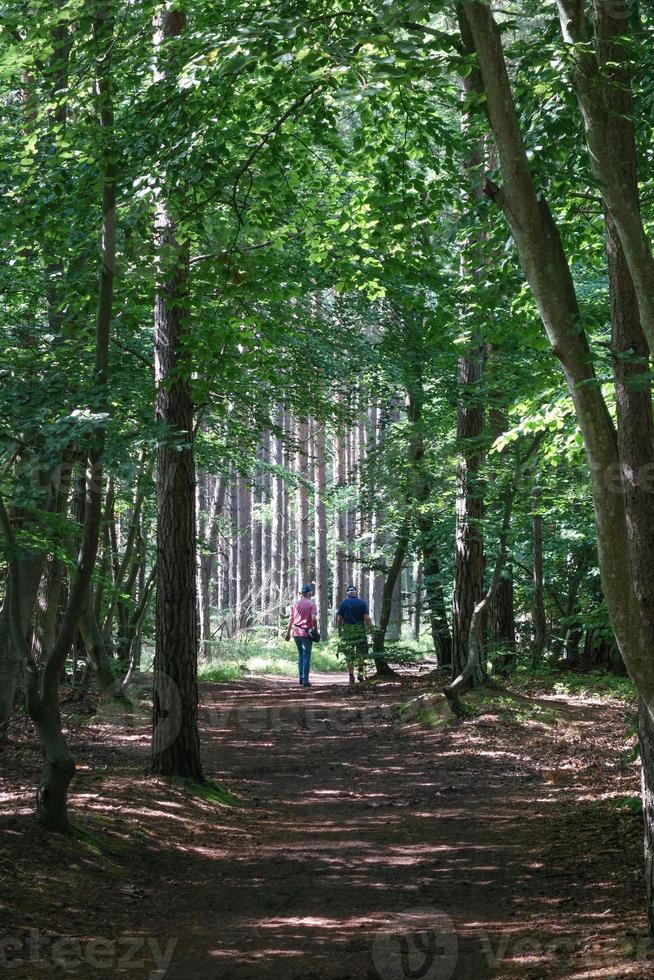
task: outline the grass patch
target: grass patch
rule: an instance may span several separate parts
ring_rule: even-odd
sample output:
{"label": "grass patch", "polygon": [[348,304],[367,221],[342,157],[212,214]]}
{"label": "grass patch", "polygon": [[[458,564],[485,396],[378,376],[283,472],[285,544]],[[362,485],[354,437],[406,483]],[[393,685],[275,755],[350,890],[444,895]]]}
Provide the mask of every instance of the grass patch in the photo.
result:
{"label": "grass patch", "polygon": [[494,686],[484,685],[465,692],[465,697],[459,699],[457,713],[453,711],[445,695],[423,694],[395,705],[394,710],[401,722],[421,725],[432,728],[449,725],[455,725],[462,720],[477,718],[482,715],[492,715],[506,723],[538,723],[548,725],[557,725],[561,720],[555,708],[546,707],[521,694],[514,694],[505,689]]}
{"label": "grass patch", "polygon": [[627,812],[633,815],[640,815],[642,812],[642,800],[640,796],[626,796],[613,798],[611,802],[614,807],[623,812]]}
{"label": "grass patch", "polygon": [[180,777],[174,776],[169,778],[172,785],[183,790],[187,796],[199,799],[209,803],[221,806],[239,807],[243,805],[239,799],[231,794],[216,782],[210,779],[205,780],[202,784]]}
{"label": "grass patch", "polygon": [[[199,679],[204,682],[217,681],[233,681],[251,675],[273,674],[279,676],[295,676],[297,672],[298,649],[293,641],[287,642],[278,638],[269,638],[252,633],[239,635],[231,639],[212,644],[211,660],[199,664]],[[345,661],[337,656],[337,643],[333,640],[327,643],[314,644],[312,651],[311,669],[315,671],[340,673],[346,670]]]}
{"label": "grass patch", "polygon": [[435,728],[455,724],[457,720],[445,696],[435,698],[431,695],[421,695],[404,702],[395,704],[393,710],[402,724],[416,724],[428,728]]}
{"label": "grass patch", "polygon": [[538,688],[555,694],[574,695],[585,697],[613,698],[628,701],[633,700],[637,694],[630,678],[602,672],[581,673],[556,669],[544,662],[536,667],[520,666],[512,679],[518,686],[528,689]]}

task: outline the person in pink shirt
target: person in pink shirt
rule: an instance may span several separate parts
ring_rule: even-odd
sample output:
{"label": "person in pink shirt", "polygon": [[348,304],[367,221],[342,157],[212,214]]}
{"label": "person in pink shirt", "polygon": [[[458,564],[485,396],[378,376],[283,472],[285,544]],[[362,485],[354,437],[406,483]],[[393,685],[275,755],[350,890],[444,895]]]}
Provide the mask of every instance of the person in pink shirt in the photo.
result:
{"label": "person in pink shirt", "polygon": [[315,603],[311,598],[313,590],[311,585],[304,585],[301,590],[301,598],[296,601],[291,608],[290,617],[285,637],[288,642],[292,635],[295,640],[298,650],[299,684],[305,687],[311,686],[309,680],[309,675],[312,645],[313,641],[310,635],[310,630],[317,627],[317,608]]}

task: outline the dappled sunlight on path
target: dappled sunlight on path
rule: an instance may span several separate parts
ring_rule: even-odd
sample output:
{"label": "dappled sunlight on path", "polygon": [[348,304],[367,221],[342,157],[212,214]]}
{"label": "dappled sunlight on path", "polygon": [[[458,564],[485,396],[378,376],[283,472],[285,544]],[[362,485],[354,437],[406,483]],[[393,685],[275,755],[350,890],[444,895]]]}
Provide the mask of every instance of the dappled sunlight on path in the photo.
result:
{"label": "dappled sunlight on path", "polygon": [[[149,729],[146,716],[97,715],[90,724],[70,716],[70,737],[80,765],[70,798],[79,836],[65,840],[42,834],[27,817],[40,760],[37,747],[17,717],[12,751],[3,757],[14,769],[0,789],[1,830],[13,860],[1,865],[12,886],[0,909],[18,949],[12,977],[33,980],[33,935],[49,945],[47,965],[63,976],[182,980],[360,980],[451,980],[652,977],[644,937],[640,821],[624,802],[638,790],[638,768],[625,752],[626,706],[616,701],[591,703],[578,696],[529,698],[506,691],[479,692],[471,718],[453,723],[437,682],[411,677],[350,688],[342,675],[324,674],[306,691],[288,678],[261,677],[203,687],[200,711],[205,772],[235,799],[148,775]],[[53,952],[66,937],[75,937],[82,963],[57,970]],[[103,950],[111,973],[90,969]]]}
{"label": "dappled sunlight on path", "polygon": [[[255,809],[255,828],[247,844],[202,873],[214,877],[211,908],[203,907],[206,891],[184,896],[189,933],[182,939],[169,976],[181,980],[193,971],[205,977],[358,978],[389,980],[411,976],[454,978],[574,976],[579,963],[602,972],[626,926],[605,911],[623,902],[638,873],[618,867],[609,881],[567,853],[554,856],[560,833],[569,834],[572,816],[584,822],[584,811],[575,807],[574,791],[547,784],[539,736],[490,716],[438,730],[400,724],[394,705],[408,695],[395,683],[347,689],[342,679],[324,674],[305,692],[290,681],[270,678],[206,688],[202,705],[207,769]],[[578,722],[592,722],[580,707],[569,709]],[[640,976],[642,962],[623,975]],[[215,934],[207,928],[215,914]]]}

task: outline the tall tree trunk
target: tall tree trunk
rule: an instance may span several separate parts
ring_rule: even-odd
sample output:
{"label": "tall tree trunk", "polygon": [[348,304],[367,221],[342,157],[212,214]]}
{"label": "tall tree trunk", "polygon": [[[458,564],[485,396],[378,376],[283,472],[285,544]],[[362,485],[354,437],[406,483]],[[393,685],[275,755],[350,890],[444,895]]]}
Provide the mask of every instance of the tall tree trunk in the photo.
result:
{"label": "tall tree trunk", "polygon": [[403,607],[402,598],[402,568],[396,578],[391,596],[391,604],[390,615],[386,631],[385,639],[390,642],[398,642],[402,636]]}
{"label": "tall tree trunk", "polygon": [[[255,466],[251,491],[252,514],[251,555],[252,579],[252,594],[251,603],[253,615],[260,614],[263,610],[263,566],[262,562],[263,540],[262,506],[263,500],[262,473],[258,466]],[[261,461],[262,447],[260,442],[257,448],[257,461]]]}
{"label": "tall tree trunk", "polygon": [[429,616],[432,639],[439,667],[449,667],[452,662],[452,642],[441,578],[441,568],[438,556],[435,532],[428,517],[419,515],[420,544],[423,558],[423,574],[426,603]]}
{"label": "tall tree trunk", "polygon": [[404,520],[397,537],[394,555],[385,577],[382,592],[379,616],[373,636],[373,651],[377,672],[380,676],[386,676],[393,673],[382,655],[385,647],[385,643],[393,613],[393,607],[398,581],[400,579],[402,566],[408,550],[410,535],[410,519],[408,515]]}
{"label": "tall tree trunk", "polygon": [[500,529],[496,561],[485,594],[475,607],[471,621],[467,659],[462,671],[444,691],[451,702],[455,711],[459,711],[458,697],[461,692],[482,682],[486,678],[483,633],[483,619],[488,608],[492,603],[500,586],[501,576],[506,562],[507,540],[516,496],[526,466],[542,440],[543,435],[539,435],[532,442],[530,447],[521,453],[518,446],[512,479],[503,493],[503,513]]}
{"label": "tall tree trunk", "polygon": [[[347,587],[345,554],[346,542],[346,517],[342,500],[337,499],[337,507],[334,522],[334,549],[333,572],[333,611],[335,615],[340,603],[345,597],[345,592]],[[335,435],[333,485],[338,490],[344,490],[346,483],[346,467],[345,440],[343,434],[338,431]]]}
{"label": "tall tree trunk", "polygon": [[[651,451],[651,404],[632,403],[627,384],[621,392],[620,377],[616,371],[616,387],[619,443],[596,379],[571,276],[556,226],[544,199],[537,196],[523,144],[503,55],[500,32],[487,5],[469,2],[459,5],[464,41],[468,37],[477,54],[490,120],[498,147],[506,189],[488,185],[488,192],[501,206],[508,220],[527,277],[553,348],[562,365],[579,422],[591,471],[601,577],[611,623],[627,668],[649,716],[641,722],[641,738],[649,750],[643,767],[644,812],[646,823],[646,870],[650,927],[654,927],[652,872],[652,789],[654,773],[650,737],[654,712],[654,663],[651,652],[654,645],[651,559],[642,567],[639,559],[640,549],[648,546],[654,526],[645,499],[648,495],[633,479],[640,470],[628,464],[631,451],[636,459]],[[628,88],[619,82],[619,72],[626,67],[624,58],[607,57],[614,43],[619,44],[619,25],[612,37],[606,29],[610,22],[604,21],[603,45],[599,53],[608,75],[617,70],[618,76],[611,80],[612,91],[602,91],[611,115],[611,128],[619,128],[622,151],[634,142],[630,115],[621,114],[618,100],[628,94]],[[635,271],[632,275],[642,321],[647,321],[647,303],[641,305],[641,294],[651,288],[652,276],[638,289]],[[607,200],[608,209],[616,224],[629,269],[633,271],[625,239],[611,200]],[[631,148],[612,179],[620,172],[627,160],[627,174],[633,166],[634,156]],[[616,492],[615,472],[621,472],[624,493]],[[638,429],[625,422],[632,412]],[[645,421],[645,439],[639,426]]]}
{"label": "tall tree trunk", "polygon": [[[279,604],[280,619],[283,621],[285,613],[287,599],[290,593],[290,586],[289,581],[291,565],[290,560],[291,545],[290,541],[289,500],[289,492],[286,480],[280,480],[281,510],[280,535],[281,533]],[[282,455],[284,467],[288,468],[287,452],[282,441]]]}
{"label": "tall tree trunk", "polygon": [[358,448],[358,527],[357,536],[358,546],[357,553],[359,560],[359,596],[369,604],[370,598],[370,577],[367,570],[366,562],[370,549],[370,514],[366,507],[363,499],[364,481],[364,472],[370,439],[369,415],[366,403],[362,396],[359,411],[359,418],[358,431],[359,435]]}
{"label": "tall tree trunk", "polygon": [[654,669],[650,638],[641,627],[640,614],[631,574],[623,494],[615,492],[615,477],[619,470],[616,433],[593,368],[593,360],[585,334],[569,268],[557,228],[545,199],[537,194],[525,152],[502,49],[500,32],[488,5],[470,0],[459,5],[464,40],[474,46],[486,96],[486,103],[499,154],[505,185],[502,189],[487,179],[484,190],[502,208],[510,227],[524,271],[555,354],[562,366],[584,440],[591,471],[602,581],[611,620],[626,664],[643,699],[654,710]]}
{"label": "tall tree trunk", "polygon": [[[280,473],[283,463],[283,442],[281,437],[278,433],[274,438],[274,445],[275,449],[274,460],[277,471],[274,478],[273,491],[273,500],[272,561],[270,602],[274,621],[277,626],[282,614],[283,576],[283,554],[286,544],[284,538],[284,482]],[[283,430],[283,424],[284,414],[281,406],[278,411],[277,424],[280,434]]]}
{"label": "tall tree trunk", "polygon": [[209,517],[208,494],[209,478],[206,472],[199,472],[197,476],[196,491],[197,535],[199,544],[198,555],[197,584],[199,639],[199,650],[204,656],[208,656],[210,652],[209,644],[211,637],[210,614],[210,577],[208,573],[208,523]]}
{"label": "tall tree trunk", "polygon": [[[610,153],[594,163],[596,172],[602,173],[602,185],[605,202],[605,225],[611,307],[613,360],[618,428],[618,444],[625,504],[631,573],[643,631],[654,648],[654,571],[651,566],[654,549],[654,498],[644,474],[654,473],[654,424],[648,353],[654,353],[654,265],[639,215],[637,161],[628,52],[623,39],[626,24],[615,16],[620,10],[611,11],[603,0],[595,0],[597,55],[604,91],[605,128],[599,138],[608,140],[609,146],[596,146],[593,131],[597,121],[587,118],[586,129],[590,152]],[[652,708],[640,710],[640,729],[644,819],[645,823],[645,874],[650,931],[654,931],[654,878],[652,862],[654,771]],[[647,246],[645,262],[636,249]],[[617,165],[618,171],[606,176],[606,168]],[[626,3],[621,3],[622,13],[627,14]]]}
{"label": "tall tree trunk", "polygon": [[303,585],[311,582],[310,551],[309,493],[308,489],[309,477],[309,427],[307,418],[301,418],[298,423],[297,430],[297,439],[296,470],[298,479],[297,504],[298,576],[298,584]]}
{"label": "tall tree trunk", "polygon": [[[455,565],[452,628],[452,664],[454,677],[461,673],[468,658],[469,636],[473,613],[484,592],[483,516],[484,504],[481,476],[483,457],[481,442],[484,426],[484,408],[482,398],[482,381],[484,362],[484,348],[480,335],[472,335],[470,346],[459,360],[459,376],[460,398],[457,413],[457,439],[458,447],[456,473],[455,540]],[[465,166],[466,174],[471,188],[469,209],[476,207],[483,194],[478,183],[485,155],[484,140],[478,139]],[[461,264],[462,279],[469,277],[476,281],[483,275],[484,260],[480,250],[483,233],[470,234],[470,244],[463,256]],[[461,79],[464,100],[468,101],[473,93],[473,81],[469,75]]]}
{"label": "tall tree trunk", "polygon": [[[370,549],[371,553],[376,555],[380,549],[378,530],[379,516],[378,509],[374,470],[369,475],[369,513]],[[379,613],[383,583],[381,576],[377,570],[371,569],[368,574],[368,599],[371,617],[376,624],[379,619]],[[375,451],[379,442],[379,407],[376,401],[372,401],[369,412],[369,432],[368,453]]]}
{"label": "tall tree trunk", "polygon": [[[350,502],[345,512],[345,578],[348,585],[357,583],[358,569],[353,558],[356,552],[356,509]],[[350,419],[344,435],[346,482],[348,490],[348,501],[352,489],[356,484],[356,449],[357,441],[355,437],[356,427],[355,423]]]}
{"label": "tall tree trunk", "polygon": [[229,593],[230,603],[229,607],[228,634],[233,636],[239,629],[238,582],[239,564],[238,560],[239,550],[238,515],[238,476],[232,467],[231,475],[230,498],[230,516],[231,520],[229,546],[230,562]]}
{"label": "tall tree trunk", "polygon": [[654,931],[654,782],[651,777],[654,772],[654,723],[651,713],[641,701],[639,712],[639,738],[641,754],[641,784],[644,831],[644,873],[647,902],[647,909],[650,932]]}
{"label": "tall tree trunk", "polygon": [[532,634],[531,657],[532,666],[537,664],[542,657],[546,646],[547,628],[544,600],[544,574],[542,528],[542,517],[538,511],[539,505],[539,497],[536,491],[533,498],[532,530],[533,554]]}
{"label": "tall tree trunk", "polygon": [[[289,487],[285,484],[284,543],[284,578],[283,591],[285,604],[296,593],[298,582],[297,555],[297,526],[295,518],[295,509],[293,505],[293,496]],[[285,435],[284,452],[284,466],[289,473],[294,471],[292,445],[294,437],[294,421],[289,411],[285,409],[285,420],[284,431]]]}
{"label": "tall tree trunk", "polygon": [[252,530],[251,523],[252,519],[251,490],[248,478],[242,474],[238,474],[237,483],[237,496],[238,518],[237,525],[238,547],[237,603],[238,611],[238,627],[241,631],[251,627],[253,623],[252,564],[251,540]]}
{"label": "tall tree trunk", "polygon": [[[193,448],[193,405],[189,379],[191,371],[188,348],[189,242],[179,239],[174,211],[174,191],[165,177],[156,199],[155,244],[158,257],[154,320],[155,348],[156,418],[165,431],[157,450],[157,582],[153,707],[152,769],[155,773],[203,780],[198,726],[196,572],[195,470]],[[157,53],[159,78],[165,87],[175,80],[175,40],[185,31],[186,17],[180,10],[163,10],[157,25],[163,43]]]}
{"label": "tall tree trunk", "polygon": [[198,587],[201,597],[199,604],[200,615],[199,619],[201,646],[201,651],[206,657],[210,657],[212,636],[211,612],[212,608],[212,589],[216,569],[220,530],[220,523],[224,509],[227,484],[226,478],[222,474],[215,479],[210,501],[206,492],[203,496],[206,513],[203,524],[204,539],[199,535],[203,545],[199,561],[199,574]]}
{"label": "tall tree trunk", "polygon": [[319,627],[322,637],[326,642],[328,638],[329,626],[329,608],[327,534],[327,519],[325,498],[326,492],[325,423],[314,421],[313,434],[313,451],[315,459],[315,492],[316,496],[315,517],[316,584],[316,595],[319,619]]}
{"label": "tall tree trunk", "polygon": [[423,591],[423,575],[422,564],[417,558],[415,564],[414,578],[413,619],[413,635],[416,642],[420,641],[422,621]]}
{"label": "tall tree trunk", "polygon": [[497,590],[491,602],[491,624],[493,640],[497,652],[493,661],[498,673],[507,674],[515,669],[516,663],[515,615],[514,604],[513,576],[510,566],[506,566],[502,572]]}
{"label": "tall tree trunk", "polygon": [[274,605],[274,601],[271,596],[272,576],[273,517],[271,512],[272,506],[272,482],[270,469],[271,457],[271,434],[269,430],[262,432],[261,449],[262,472],[261,477],[262,499],[265,510],[265,519],[263,524],[261,561],[262,577],[262,594],[261,605],[265,623],[272,624],[271,611]]}

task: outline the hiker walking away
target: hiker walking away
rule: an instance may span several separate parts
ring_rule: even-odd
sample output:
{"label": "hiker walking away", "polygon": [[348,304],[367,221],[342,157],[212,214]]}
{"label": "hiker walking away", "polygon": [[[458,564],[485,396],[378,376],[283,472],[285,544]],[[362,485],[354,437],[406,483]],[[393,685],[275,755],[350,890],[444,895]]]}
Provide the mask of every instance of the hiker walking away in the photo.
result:
{"label": "hiker walking away", "polygon": [[341,603],[337,611],[336,622],[340,637],[339,648],[344,652],[349,674],[349,682],[352,686],[355,682],[354,665],[356,660],[359,683],[364,680],[364,664],[368,651],[367,630],[373,630],[373,624],[369,614],[368,603],[358,597],[358,589],[354,586],[349,586],[346,593],[346,597]]}
{"label": "hiker walking away", "polygon": [[292,635],[295,640],[298,650],[299,684],[305,687],[311,686],[309,680],[311,653],[313,640],[310,635],[310,631],[317,628],[317,608],[315,603],[311,598],[313,591],[312,585],[304,585],[301,590],[300,597],[292,606],[285,638],[288,642]]}

